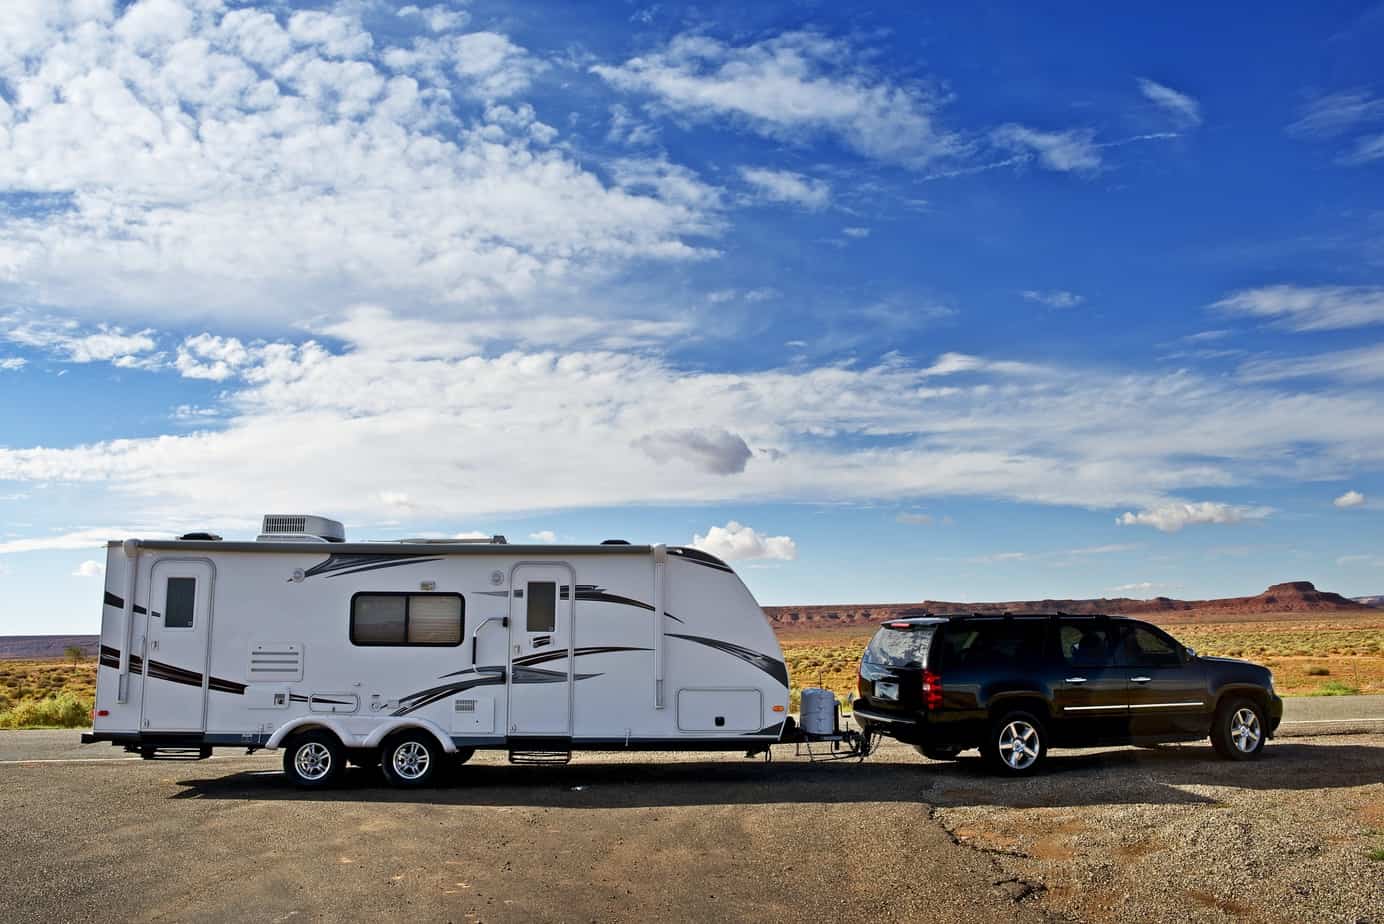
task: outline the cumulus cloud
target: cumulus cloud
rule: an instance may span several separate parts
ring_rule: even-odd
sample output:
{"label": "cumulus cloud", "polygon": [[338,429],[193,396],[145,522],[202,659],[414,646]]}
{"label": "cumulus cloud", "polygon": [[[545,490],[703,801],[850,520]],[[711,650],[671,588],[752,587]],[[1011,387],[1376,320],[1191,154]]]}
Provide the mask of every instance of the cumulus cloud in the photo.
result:
{"label": "cumulus cloud", "polygon": [[699,534],[694,535],[692,546],[726,561],[771,559],[776,560],[794,560],[797,556],[796,542],[788,536],[772,536],[762,535],[752,528],[731,519],[725,526],[711,526],[705,535]]}
{"label": "cumulus cloud", "polygon": [[12,0],[0,39],[0,85],[16,89],[0,114],[0,185],[54,198],[53,205],[10,217],[0,229],[0,294],[8,301],[87,311],[167,319],[234,315],[245,325],[334,313],[349,299],[482,312],[609,277],[631,260],[688,260],[708,255],[705,239],[720,232],[706,199],[664,198],[674,184],[639,188],[610,183],[572,157],[529,105],[500,102],[529,85],[545,66],[496,31],[424,35],[403,46],[373,35],[346,9],[277,13],[246,7],[172,0],[82,10],[38,0]]}
{"label": "cumulus cloud", "polygon": [[1238,506],[1220,502],[1165,502],[1138,512],[1125,512],[1115,521],[1121,525],[1147,525],[1168,533],[1178,532],[1186,526],[1200,524],[1232,524],[1269,516],[1273,511],[1269,507]]}
{"label": "cumulus cloud", "polygon": [[[467,521],[500,513],[653,503],[737,503],[812,499],[907,500],[920,497],[975,496],[1100,509],[1147,511],[1186,491],[1227,487],[1286,474],[1305,479],[1346,477],[1341,468],[1384,464],[1384,395],[1377,390],[1293,392],[1183,371],[1169,373],[1107,372],[957,353],[915,358],[891,354],[875,362],[714,371],[679,364],[665,351],[603,346],[619,324],[603,324],[575,344],[559,348],[515,340],[480,341],[471,322],[404,319],[376,306],[327,325],[306,340],[242,343],[251,358],[221,383],[213,421],[178,420],[175,431],[59,447],[0,446],[0,480],[19,490],[40,482],[82,491],[103,519],[180,524],[195,509],[199,526],[230,529],[252,512],[276,508],[317,510],[356,522],[398,520],[401,509],[382,490],[425,502],[428,515]],[[93,544],[122,532],[100,531],[84,541]]]}
{"label": "cumulus cloud", "polygon": [[1384,287],[1358,286],[1302,286],[1283,284],[1240,290],[1212,304],[1211,308],[1226,314],[1266,318],[1283,327],[1300,332],[1343,329],[1384,323]]}
{"label": "cumulus cloud", "polygon": [[555,532],[551,530],[541,530],[529,534],[529,539],[534,542],[542,544],[552,544],[556,542],[557,538]]}
{"label": "cumulus cloud", "polygon": [[14,312],[0,316],[0,336],[14,343],[48,352],[60,359],[75,363],[109,362],[120,367],[136,367],[156,364],[159,357],[152,355],[157,345],[152,329],[130,332],[118,326],[100,324],[93,328],[84,328],[74,320],[35,316]]}
{"label": "cumulus cloud", "polygon": [[689,117],[727,117],[762,135],[794,141],[815,135],[829,135],[867,157],[919,167],[936,158],[954,154],[964,148],[955,135],[938,126],[937,115],[944,99],[924,86],[898,84],[869,69],[862,55],[848,43],[813,31],[794,31],[749,44],[732,44],[706,35],[689,33],[675,37],[665,47],[616,65],[597,64],[591,70],[619,90],[648,94],[670,110]]}
{"label": "cumulus cloud", "polygon": [[89,578],[94,577],[100,577],[104,575],[105,569],[104,563],[96,560],[87,560],[83,562],[72,572],[72,576]]}
{"label": "cumulus cloud", "polygon": [[1201,124],[1202,120],[1200,104],[1193,97],[1147,78],[1137,78],[1138,86],[1144,97],[1168,114],[1180,127],[1194,127]]}
{"label": "cumulus cloud", "polygon": [[1078,294],[1063,290],[1040,291],[1036,290],[1025,290],[1021,294],[1024,299],[1055,308],[1068,308],[1077,306],[1085,301],[1084,297]]}
{"label": "cumulus cloud", "polygon": [[1016,124],[1007,124],[992,131],[992,139],[999,147],[1035,155],[1039,164],[1047,169],[1060,172],[1092,173],[1102,166],[1101,148],[1095,141],[1095,132],[1088,129],[1076,129],[1064,131],[1044,131]]}
{"label": "cumulus cloud", "polygon": [[1361,506],[1365,504],[1367,499],[1363,493],[1355,490],[1349,490],[1333,500],[1334,507],[1345,509]]}
{"label": "cumulus cloud", "polygon": [[758,196],[771,201],[795,204],[810,210],[820,210],[829,204],[831,197],[830,186],[826,182],[790,171],[751,167],[741,167],[740,175],[756,192]]}
{"label": "cumulus cloud", "polygon": [[704,472],[719,475],[729,475],[742,473],[753,454],[743,437],[723,429],[662,430],[641,437],[633,444],[657,462],[682,461]]}

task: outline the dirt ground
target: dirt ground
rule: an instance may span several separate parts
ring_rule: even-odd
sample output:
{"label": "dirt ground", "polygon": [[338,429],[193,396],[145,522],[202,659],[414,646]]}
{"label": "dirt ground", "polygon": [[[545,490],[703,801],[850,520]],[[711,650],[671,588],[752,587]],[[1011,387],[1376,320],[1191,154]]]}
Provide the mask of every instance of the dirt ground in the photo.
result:
{"label": "dirt ground", "polygon": [[1206,745],[1055,753],[1048,771],[1028,781],[987,776],[976,759],[929,763],[904,746],[888,744],[862,764],[807,765],[783,747],[772,765],[734,755],[582,754],[568,767],[513,767],[499,754],[482,754],[441,788],[408,793],[383,787],[373,771],[355,770],[339,790],[306,794],[287,785],[274,754],[186,763],[130,761],[112,747],[77,746],[72,732],[0,732],[0,915],[7,921],[157,920],[320,921],[404,916],[421,921],[789,920],[934,921],[1327,921],[1384,923],[1384,848],[1384,734],[1359,734],[1275,740],[1257,764],[1215,761]]}

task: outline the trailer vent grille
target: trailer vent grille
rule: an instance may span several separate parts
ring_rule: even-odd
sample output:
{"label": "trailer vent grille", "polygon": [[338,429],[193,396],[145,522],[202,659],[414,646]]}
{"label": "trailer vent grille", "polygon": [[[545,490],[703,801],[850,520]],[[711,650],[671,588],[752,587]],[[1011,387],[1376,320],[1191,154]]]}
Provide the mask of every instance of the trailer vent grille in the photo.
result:
{"label": "trailer vent grille", "polygon": [[477,708],[477,701],[473,699],[459,699],[455,701],[455,711],[458,713],[475,713]]}
{"label": "trailer vent grille", "polygon": [[264,643],[253,646],[251,650],[248,677],[251,682],[278,682],[301,681],[303,677],[303,646],[298,643]]}
{"label": "trailer vent grille", "polygon": [[295,533],[300,534],[306,531],[306,516],[266,515],[263,520],[262,533]]}

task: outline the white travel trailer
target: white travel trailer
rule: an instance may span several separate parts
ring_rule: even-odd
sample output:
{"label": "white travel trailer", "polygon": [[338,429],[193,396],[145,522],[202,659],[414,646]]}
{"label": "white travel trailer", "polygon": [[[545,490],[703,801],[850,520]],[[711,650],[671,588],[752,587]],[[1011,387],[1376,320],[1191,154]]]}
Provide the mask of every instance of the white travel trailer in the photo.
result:
{"label": "white travel trailer", "polygon": [[730,566],[697,549],[607,542],[599,545],[507,545],[501,536],[489,541],[346,542],[341,524],[320,517],[270,515],[256,542],[227,542],[202,532],[167,541],[126,540],[108,545],[94,728],[84,740],[113,742],[149,757],[205,757],[214,747],[283,748],[286,772],[301,786],[327,785],[347,763],[379,763],[392,783],[421,786],[445,763],[465,761],[477,748],[506,749],[514,762],[565,762],[573,749],[764,749],[783,738],[789,702],[788,676],[781,649],[761,608]]}

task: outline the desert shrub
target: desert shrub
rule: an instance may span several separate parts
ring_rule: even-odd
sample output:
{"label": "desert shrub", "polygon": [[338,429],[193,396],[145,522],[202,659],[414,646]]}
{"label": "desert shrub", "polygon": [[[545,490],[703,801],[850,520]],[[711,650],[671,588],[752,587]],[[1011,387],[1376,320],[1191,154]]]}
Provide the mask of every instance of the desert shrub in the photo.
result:
{"label": "desert shrub", "polygon": [[1321,685],[1315,690],[1311,691],[1308,695],[1321,696],[1332,696],[1357,695],[1361,692],[1358,687],[1352,686],[1337,680],[1331,680]]}
{"label": "desert shrub", "polygon": [[1326,666],[1312,666],[1307,668],[1306,673],[1309,676],[1329,676],[1331,672]]}
{"label": "desert shrub", "polygon": [[29,728],[52,727],[68,728],[85,727],[89,725],[93,704],[91,700],[67,692],[46,698],[21,702],[0,714],[0,728]]}

